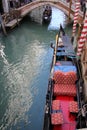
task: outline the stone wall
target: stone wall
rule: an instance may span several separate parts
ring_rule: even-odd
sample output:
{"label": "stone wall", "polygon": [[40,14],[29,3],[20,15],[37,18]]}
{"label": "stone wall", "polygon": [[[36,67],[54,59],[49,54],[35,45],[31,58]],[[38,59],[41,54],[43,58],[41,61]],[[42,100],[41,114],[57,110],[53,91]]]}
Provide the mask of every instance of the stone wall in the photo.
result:
{"label": "stone wall", "polygon": [[44,6],[40,6],[42,7],[39,7],[33,10],[29,15],[32,19],[34,21],[38,23],[42,24],[42,18],[43,14]]}

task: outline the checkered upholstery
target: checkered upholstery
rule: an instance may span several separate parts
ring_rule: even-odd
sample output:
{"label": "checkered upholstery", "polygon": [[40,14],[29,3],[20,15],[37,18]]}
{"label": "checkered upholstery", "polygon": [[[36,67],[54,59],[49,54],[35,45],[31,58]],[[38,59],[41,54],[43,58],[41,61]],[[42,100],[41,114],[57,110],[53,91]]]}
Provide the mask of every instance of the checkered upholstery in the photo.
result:
{"label": "checkered upholstery", "polygon": [[66,72],[64,75],[64,84],[69,84],[67,85],[74,84],[75,84],[75,82],[77,79],[76,73],[73,71],[69,71],[71,72]]}
{"label": "checkered upholstery", "polygon": [[63,116],[62,112],[57,112],[59,113],[52,113],[51,116],[51,121],[52,125],[59,125],[63,124]]}
{"label": "checkered upholstery", "polygon": [[66,84],[70,85],[71,84],[75,84],[75,82],[77,78],[76,73],[73,71],[67,72],[57,71],[55,72],[54,73],[54,78],[55,84]]}
{"label": "checkered upholstery", "polygon": [[54,90],[53,90],[54,92],[54,96],[63,95],[72,96],[76,96],[76,86],[74,85],[66,85],[60,84],[62,85],[58,84],[60,85],[56,84],[54,86]]}
{"label": "checkered upholstery", "polygon": [[56,84],[61,84],[64,78],[64,76],[63,72],[59,71],[55,71],[57,72],[54,72],[54,78],[53,76],[55,83]]}
{"label": "checkered upholstery", "polygon": [[53,100],[52,103],[52,110],[59,110],[60,108],[60,100]]}
{"label": "checkered upholstery", "polygon": [[78,113],[78,105],[76,101],[71,101],[69,104],[69,111],[72,113]]}

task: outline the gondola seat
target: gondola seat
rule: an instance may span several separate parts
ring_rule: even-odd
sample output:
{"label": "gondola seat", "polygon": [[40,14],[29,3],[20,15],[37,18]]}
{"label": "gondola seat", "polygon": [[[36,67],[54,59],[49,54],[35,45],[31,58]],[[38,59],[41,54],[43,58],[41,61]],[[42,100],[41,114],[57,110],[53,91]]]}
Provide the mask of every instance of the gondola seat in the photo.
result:
{"label": "gondola seat", "polygon": [[53,100],[52,103],[52,110],[59,110],[60,108],[60,100]]}
{"label": "gondola seat", "polygon": [[63,116],[62,112],[57,112],[59,113],[52,113],[51,116],[51,121],[52,125],[62,125],[63,123]]}
{"label": "gondola seat", "polygon": [[64,76],[63,72],[59,71],[55,71],[57,72],[54,72],[54,77],[53,78],[55,82],[55,84],[61,84],[64,78]]}
{"label": "gondola seat", "polygon": [[56,84],[54,86],[53,92],[55,97],[56,96],[60,95],[67,96],[74,96],[75,98],[76,94],[76,86],[74,85],[70,85],[58,84],[60,85]]}
{"label": "gondola seat", "polygon": [[78,103],[75,101],[71,101],[69,104],[69,109],[70,113],[78,113]]}
{"label": "gondola seat", "polygon": [[77,79],[76,72],[72,71],[68,72],[57,71],[55,72],[54,73],[54,77],[53,78],[55,82],[55,84],[61,84],[70,85],[74,85]]}
{"label": "gondola seat", "polygon": [[[54,71],[58,71],[67,72],[75,72],[76,74],[77,71],[76,66],[72,65],[62,65],[62,63],[61,62],[57,62],[55,66],[54,67]],[[66,62],[65,64],[70,64]],[[66,74],[66,73],[65,72],[65,74]]]}
{"label": "gondola seat", "polygon": [[[56,67],[60,66],[64,66],[62,67],[67,66],[74,66],[74,67],[76,71],[76,68],[71,61],[57,61],[55,65]],[[55,70],[55,67],[54,68]]]}

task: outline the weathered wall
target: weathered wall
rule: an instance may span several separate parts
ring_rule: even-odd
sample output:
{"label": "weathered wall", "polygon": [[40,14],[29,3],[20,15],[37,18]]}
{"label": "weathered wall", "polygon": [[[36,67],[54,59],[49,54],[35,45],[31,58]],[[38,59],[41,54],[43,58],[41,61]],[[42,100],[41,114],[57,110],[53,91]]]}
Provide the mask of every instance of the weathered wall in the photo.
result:
{"label": "weathered wall", "polygon": [[9,7],[8,0],[2,0],[3,8],[4,12],[7,13],[9,12]]}
{"label": "weathered wall", "polygon": [[38,23],[42,24],[42,18],[44,7],[45,6],[42,6],[37,8],[33,10],[31,10],[33,11],[29,14],[32,19],[33,20]]}

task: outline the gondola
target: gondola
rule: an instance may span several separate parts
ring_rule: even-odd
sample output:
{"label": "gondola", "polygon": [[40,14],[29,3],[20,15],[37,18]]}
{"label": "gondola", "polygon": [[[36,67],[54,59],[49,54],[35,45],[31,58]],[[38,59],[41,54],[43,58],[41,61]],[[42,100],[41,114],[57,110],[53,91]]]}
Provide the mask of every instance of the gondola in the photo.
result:
{"label": "gondola", "polygon": [[50,46],[54,49],[53,54],[52,62],[51,66],[49,79],[48,82],[48,87],[46,96],[46,100],[44,116],[43,130],[76,130],[82,128],[86,128],[86,118],[85,111],[82,107],[81,104],[82,92],[80,88],[82,84],[81,80],[80,79],[81,73],[79,68],[79,64],[75,53],[72,45],[70,37],[64,32],[63,28],[60,27],[60,30],[58,34],[56,35],[55,46]]}
{"label": "gondola", "polygon": [[52,15],[52,10],[51,6],[47,5],[43,13],[43,18],[42,16],[43,23],[49,23],[51,21]]}

